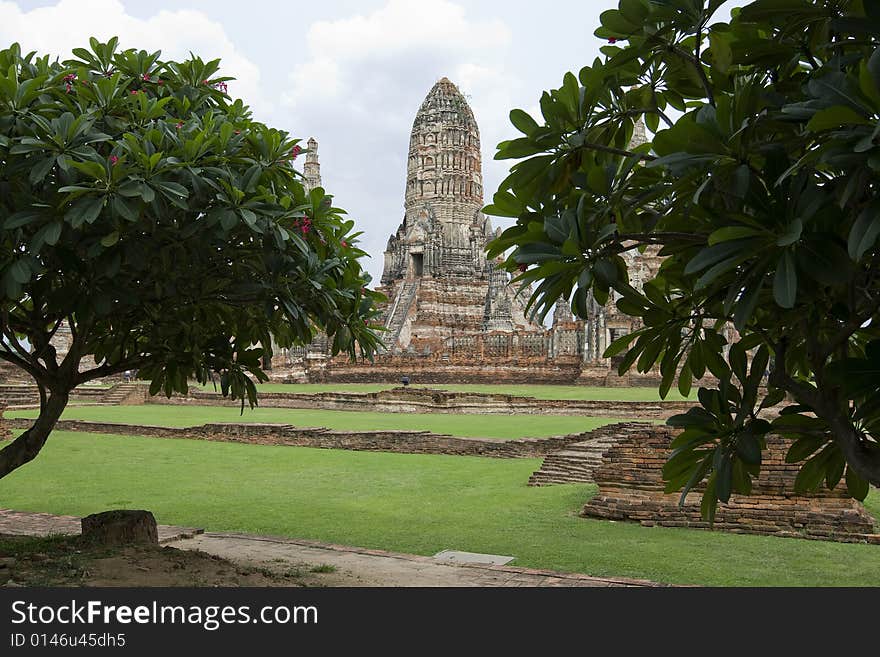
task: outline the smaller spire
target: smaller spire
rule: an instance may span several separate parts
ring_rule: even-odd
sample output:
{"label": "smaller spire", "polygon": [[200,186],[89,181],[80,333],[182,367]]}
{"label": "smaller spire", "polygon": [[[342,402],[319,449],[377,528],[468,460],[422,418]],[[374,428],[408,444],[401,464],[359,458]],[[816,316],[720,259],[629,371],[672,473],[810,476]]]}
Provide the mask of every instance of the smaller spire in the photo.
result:
{"label": "smaller spire", "polygon": [[306,159],[304,167],[304,174],[306,181],[307,191],[318,187],[322,187],[320,168],[320,164],[318,158],[318,142],[314,137],[310,137],[307,143]]}
{"label": "smaller spire", "polygon": [[556,301],[553,318],[553,326],[557,326],[574,321],[574,318],[569,305],[565,298],[561,297]]}

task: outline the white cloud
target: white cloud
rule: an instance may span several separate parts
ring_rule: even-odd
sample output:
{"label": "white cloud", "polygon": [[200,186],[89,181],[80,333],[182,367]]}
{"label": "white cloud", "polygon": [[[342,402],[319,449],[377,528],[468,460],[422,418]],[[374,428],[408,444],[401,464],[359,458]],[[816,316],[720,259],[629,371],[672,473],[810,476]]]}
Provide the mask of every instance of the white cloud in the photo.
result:
{"label": "white cloud", "polygon": [[381,271],[381,254],[390,235],[402,219],[406,160],[410,131],[415,114],[427,93],[440,77],[447,76],[467,95],[481,129],[485,185],[488,191],[506,175],[507,165],[491,161],[498,141],[508,137],[507,116],[518,80],[503,72],[512,40],[511,30],[500,19],[472,20],[463,7],[449,0],[389,0],[385,5],[369,14],[313,23],[307,32],[304,56],[289,75],[289,86],[281,98],[281,106],[289,109],[284,120],[298,136],[315,136],[319,141],[324,182],[329,191],[345,189],[345,196],[337,198],[339,205],[348,209],[365,233],[363,247],[374,256],[368,267],[377,279]]}
{"label": "white cloud", "polygon": [[161,50],[165,59],[185,59],[191,52],[205,60],[222,59],[220,74],[236,77],[235,81],[229,83],[229,95],[243,98],[255,112],[256,118],[260,119],[273,110],[272,104],[260,91],[260,69],[239,51],[227,35],[222,24],[195,10],[185,9],[171,11],[163,10],[146,19],[130,16],[120,0],[60,0],[57,5],[23,11],[15,3],[0,1],[0,43],[3,47],[17,41],[25,52],[35,50],[41,54],[49,53],[67,59],[75,47],[88,47],[90,37],[94,36],[103,42],[114,36],[119,36],[121,49],[134,48],[152,51]]}

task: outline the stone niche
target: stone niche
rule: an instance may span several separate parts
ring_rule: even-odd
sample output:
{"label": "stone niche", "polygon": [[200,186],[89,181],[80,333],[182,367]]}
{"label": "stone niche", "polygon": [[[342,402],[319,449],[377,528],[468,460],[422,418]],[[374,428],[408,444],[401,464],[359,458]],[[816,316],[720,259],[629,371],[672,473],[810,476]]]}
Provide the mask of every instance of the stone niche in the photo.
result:
{"label": "stone niche", "polygon": [[[833,492],[825,489],[809,495],[796,495],[793,491],[799,464],[785,463],[785,456],[791,441],[772,435],[767,438],[760,476],[753,484],[752,495],[746,496],[733,494],[728,503],[719,503],[713,529],[724,531],[849,542],[866,542],[880,544],[880,534],[875,533],[875,521],[861,503],[849,497],[842,482]],[[668,457],[670,441],[679,432],[673,428],[646,424],[632,424],[603,455],[602,465],[593,474],[600,491],[583,507],[582,516],[638,522],[645,526],[709,528],[700,515],[701,490],[689,494],[683,507],[678,507],[679,493],[667,494],[663,492],[662,468]]]}

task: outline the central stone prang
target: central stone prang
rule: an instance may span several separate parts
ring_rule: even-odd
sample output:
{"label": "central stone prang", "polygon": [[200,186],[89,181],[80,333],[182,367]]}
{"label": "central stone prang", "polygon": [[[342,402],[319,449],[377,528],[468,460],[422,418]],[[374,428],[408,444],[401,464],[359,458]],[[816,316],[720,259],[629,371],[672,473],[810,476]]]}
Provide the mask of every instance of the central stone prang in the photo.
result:
{"label": "central stone prang", "polygon": [[383,289],[389,300],[385,313],[386,341],[393,349],[426,350],[449,349],[451,340],[459,340],[493,331],[532,331],[543,334],[543,327],[527,319],[523,299],[510,287],[508,274],[486,258],[485,246],[497,234],[488,218],[482,214],[483,194],[479,128],[468,102],[456,86],[445,77],[434,85],[417,112],[410,137],[403,221],[389,240],[384,256]]}

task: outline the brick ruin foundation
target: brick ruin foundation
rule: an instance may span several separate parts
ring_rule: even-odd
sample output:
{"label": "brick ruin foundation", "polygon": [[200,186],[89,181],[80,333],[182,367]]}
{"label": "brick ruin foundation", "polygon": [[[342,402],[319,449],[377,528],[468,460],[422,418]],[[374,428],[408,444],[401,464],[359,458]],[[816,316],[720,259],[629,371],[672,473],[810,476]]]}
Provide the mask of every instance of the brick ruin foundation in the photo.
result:
{"label": "brick ruin foundation", "polygon": [[[589,437],[589,433],[544,437],[505,439],[462,437],[415,430],[346,431],[315,427],[311,428],[280,424],[248,423],[215,423],[189,427],[169,427],[74,420],[58,420],[54,430],[92,433],[200,440],[215,442],[232,442],[256,445],[272,445],[411,454],[424,454],[489,457],[494,458],[535,458],[563,449],[569,444],[583,441]],[[30,427],[33,419],[10,419],[9,425],[18,428]]]}
{"label": "brick ruin foundation", "polygon": [[12,434],[7,425],[7,421],[4,420],[4,413],[6,406],[5,402],[0,399],[0,441],[2,441],[11,438]]}
{"label": "brick ruin foundation", "polygon": [[[800,465],[784,462],[790,441],[776,436],[768,436],[759,478],[754,482],[752,494],[747,496],[733,494],[728,503],[719,503],[714,528],[723,531],[851,542],[868,542],[880,544],[880,534],[875,533],[875,521],[861,503],[849,497],[843,484],[832,491],[824,489],[809,495],[794,495],[794,481]],[[602,463],[593,474],[600,491],[584,506],[582,515],[596,518],[634,521],[646,526],[709,528],[700,516],[701,491],[689,493],[683,508],[678,507],[679,494],[663,493],[662,468],[667,459],[670,441],[678,432],[670,427],[633,423],[625,426],[618,439],[604,454]]]}

